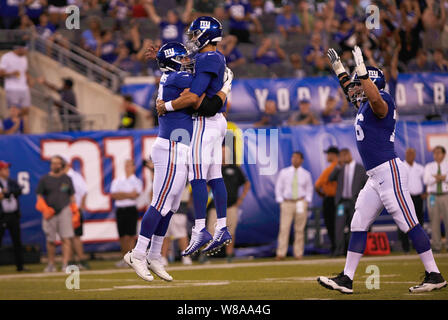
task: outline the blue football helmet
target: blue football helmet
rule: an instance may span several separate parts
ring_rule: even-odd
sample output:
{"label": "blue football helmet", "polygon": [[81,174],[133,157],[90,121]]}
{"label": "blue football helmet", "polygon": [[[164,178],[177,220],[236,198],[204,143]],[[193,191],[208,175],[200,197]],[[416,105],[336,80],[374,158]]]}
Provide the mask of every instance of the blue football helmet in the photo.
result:
{"label": "blue football helmet", "polygon": [[192,71],[191,68],[194,62],[189,59],[187,50],[185,46],[181,43],[177,42],[169,42],[162,46],[159,50],[156,56],[156,59],[159,67],[162,72]]}
{"label": "blue football helmet", "polygon": [[[352,103],[356,104],[356,102],[363,102],[367,100],[364,91],[361,87],[361,83],[357,73],[355,73],[352,80],[352,84],[349,90],[349,96]],[[384,90],[386,83],[385,78],[383,73],[380,69],[370,66],[366,67],[369,77],[376,86],[377,86],[378,90]]]}
{"label": "blue football helmet", "polygon": [[186,45],[190,53],[192,54],[196,53],[208,44],[212,42],[218,42],[222,40],[222,36],[223,28],[221,23],[216,19],[212,17],[208,16],[201,16],[193,21],[188,29],[186,33],[189,39],[187,41]]}

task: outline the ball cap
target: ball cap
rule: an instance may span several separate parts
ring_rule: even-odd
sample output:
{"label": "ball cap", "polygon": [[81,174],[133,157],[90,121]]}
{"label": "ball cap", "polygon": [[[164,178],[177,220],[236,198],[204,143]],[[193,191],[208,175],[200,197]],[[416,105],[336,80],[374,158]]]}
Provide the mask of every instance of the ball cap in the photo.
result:
{"label": "ball cap", "polygon": [[0,160],[0,169],[8,168],[12,165],[10,163]]}
{"label": "ball cap", "polygon": [[329,147],[328,148],[328,149],[323,152],[327,153],[332,153],[339,154],[339,149],[335,146],[331,146]]}

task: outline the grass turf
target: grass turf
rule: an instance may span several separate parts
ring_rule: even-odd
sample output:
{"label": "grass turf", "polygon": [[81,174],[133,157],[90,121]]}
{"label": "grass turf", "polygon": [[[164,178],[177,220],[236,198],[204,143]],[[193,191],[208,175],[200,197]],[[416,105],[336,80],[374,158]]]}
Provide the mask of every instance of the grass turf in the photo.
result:
{"label": "grass turf", "polygon": [[[290,260],[276,262],[271,259],[244,260],[229,264],[219,260],[207,265],[183,266],[179,264],[172,264],[167,270],[175,279],[172,283],[165,282],[157,278],[151,283],[143,281],[130,269],[114,269],[114,261],[92,261],[90,271],[80,271],[80,289],[70,290],[66,288],[66,279],[68,275],[64,273],[42,274],[43,265],[30,265],[31,272],[16,274],[12,266],[0,267],[0,299],[107,299],[184,300],[212,299],[217,300],[260,300],[345,299],[416,300],[430,299],[431,300],[448,299],[448,288],[423,294],[410,294],[407,289],[423,280],[423,268],[417,254],[402,256],[396,255],[385,257],[366,257],[362,259],[355,276],[353,295],[344,295],[334,291],[330,291],[318,285],[316,278],[321,275],[330,276],[343,270],[345,260],[308,257],[300,261]],[[367,289],[365,280],[371,275],[365,272],[368,265],[376,265],[380,272],[380,289]],[[446,278],[448,274],[448,254],[440,254],[435,256],[439,268]]]}

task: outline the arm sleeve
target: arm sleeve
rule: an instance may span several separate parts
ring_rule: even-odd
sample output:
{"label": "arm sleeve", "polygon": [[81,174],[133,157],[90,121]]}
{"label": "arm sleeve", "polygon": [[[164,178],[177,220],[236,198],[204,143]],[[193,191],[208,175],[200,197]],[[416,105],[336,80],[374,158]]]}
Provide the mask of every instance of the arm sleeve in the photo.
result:
{"label": "arm sleeve", "polygon": [[219,96],[215,95],[211,98],[207,98],[209,97],[205,96],[200,106],[197,110],[197,111],[200,116],[204,116],[209,117],[216,115],[217,112],[222,108],[223,104],[223,102]]}

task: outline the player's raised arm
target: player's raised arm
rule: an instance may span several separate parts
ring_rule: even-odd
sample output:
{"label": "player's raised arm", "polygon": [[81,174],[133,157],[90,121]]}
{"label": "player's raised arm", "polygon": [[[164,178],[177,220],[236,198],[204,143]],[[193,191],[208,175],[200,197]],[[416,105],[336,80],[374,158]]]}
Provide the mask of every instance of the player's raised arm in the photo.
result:
{"label": "player's raised arm", "polygon": [[372,109],[374,113],[377,117],[382,118],[386,117],[388,110],[388,106],[381,96],[379,91],[376,85],[372,81],[369,77],[363,58],[361,50],[358,46],[355,46],[354,50],[352,51],[354,58],[356,66],[356,72],[359,79],[360,79],[361,85]]}
{"label": "player's raised arm", "polygon": [[348,100],[350,101],[349,95],[348,94],[348,90],[352,85],[351,80],[342,63],[336,51],[332,48],[331,48],[327,51],[327,55],[334,71],[338,78],[340,85],[344,92]]}

